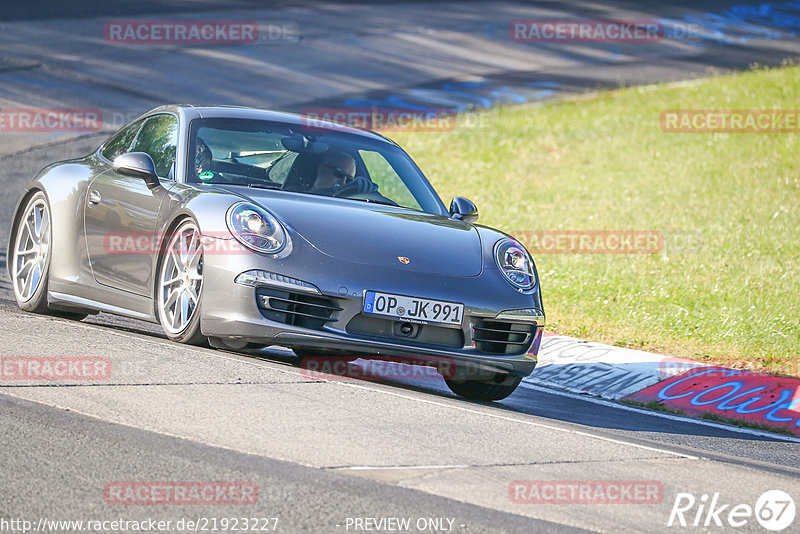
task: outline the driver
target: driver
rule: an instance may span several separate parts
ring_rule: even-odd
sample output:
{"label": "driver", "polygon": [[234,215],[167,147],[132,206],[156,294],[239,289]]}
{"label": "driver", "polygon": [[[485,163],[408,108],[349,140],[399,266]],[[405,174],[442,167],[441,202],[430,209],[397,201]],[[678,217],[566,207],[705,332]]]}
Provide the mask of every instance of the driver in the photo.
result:
{"label": "driver", "polygon": [[317,166],[317,176],[309,192],[316,194],[334,196],[343,196],[376,192],[378,188],[377,184],[363,177],[355,178],[356,166],[354,158],[347,153],[334,151],[326,153]]}

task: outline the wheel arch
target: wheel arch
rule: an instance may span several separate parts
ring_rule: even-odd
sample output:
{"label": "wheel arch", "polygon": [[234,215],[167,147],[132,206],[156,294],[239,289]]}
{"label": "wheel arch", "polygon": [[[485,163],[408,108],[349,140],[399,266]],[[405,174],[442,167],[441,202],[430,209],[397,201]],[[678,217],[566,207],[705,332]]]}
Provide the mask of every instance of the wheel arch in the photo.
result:
{"label": "wheel arch", "polygon": [[160,276],[160,272],[166,249],[169,244],[169,238],[182,222],[188,219],[193,220],[197,226],[197,218],[189,211],[182,210],[173,216],[169,223],[164,226],[164,237],[161,241],[156,259],[151,291],[153,311],[153,315],[157,320],[159,319],[158,310],[158,289]]}
{"label": "wheel arch", "polygon": [[43,193],[49,207],[50,203],[46,190],[40,184],[36,184],[28,187],[20,196],[13,212],[6,251],[6,272],[9,278],[12,279],[12,267],[11,256],[16,238],[18,223],[24,209],[32,197],[39,192]]}

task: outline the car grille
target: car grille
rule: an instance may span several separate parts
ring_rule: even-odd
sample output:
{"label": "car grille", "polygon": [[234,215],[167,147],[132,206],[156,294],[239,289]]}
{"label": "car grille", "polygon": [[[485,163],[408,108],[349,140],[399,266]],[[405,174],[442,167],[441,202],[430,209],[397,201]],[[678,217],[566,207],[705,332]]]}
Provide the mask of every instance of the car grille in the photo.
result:
{"label": "car grille", "polygon": [[312,329],[320,329],[328,322],[335,320],[334,313],[342,310],[333,299],[323,297],[259,287],[256,291],[258,305],[261,312],[267,319],[289,325]]}
{"label": "car grille", "polygon": [[359,313],[347,324],[346,329],[347,333],[371,337],[384,340],[411,344],[434,345],[457,348],[464,348],[464,337],[462,329],[441,327],[433,325],[413,325],[413,335],[408,336],[402,335],[399,327],[404,322],[366,316]]}
{"label": "car grille", "polygon": [[473,322],[473,339],[477,350],[484,353],[514,355],[524,353],[530,346],[536,332],[536,325],[529,323],[520,323],[483,319],[479,318]]}

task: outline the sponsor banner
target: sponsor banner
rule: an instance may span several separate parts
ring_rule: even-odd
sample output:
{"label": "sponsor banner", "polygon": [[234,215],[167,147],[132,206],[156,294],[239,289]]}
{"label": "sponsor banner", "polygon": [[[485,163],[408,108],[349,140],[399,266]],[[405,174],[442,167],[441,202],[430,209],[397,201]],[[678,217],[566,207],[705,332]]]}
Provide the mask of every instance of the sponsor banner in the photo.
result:
{"label": "sponsor banner", "polygon": [[631,394],[625,399],[643,402],[657,401],[667,407],[682,411],[689,415],[713,414],[726,418],[783,428],[796,435],[800,435],[800,379],[780,377],[718,367],[705,367],[691,370]]}
{"label": "sponsor banner", "polygon": [[800,110],[785,110],[773,109],[769,110],[723,109],[688,109],[686,110],[665,110],[661,112],[659,121],[661,130],[667,133],[793,133],[800,132]]}
{"label": "sponsor banner", "polygon": [[588,19],[527,19],[512,21],[509,26],[509,39],[514,42],[531,43],[653,43],[661,41],[664,36],[663,26],[656,20],[610,20]]}
{"label": "sponsor banner", "polygon": [[664,237],[660,231],[650,230],[523,230],[511,233],[514,237],[524,244],[531,254],[655,254],[664,251]]}
{"label": "sponsor banner", "polygon": [[456,128],[456,113],[447,109],[417,109],[382,107],[380,108],[309,108],[302,111],[302,124],[308,131],[333,131],[350,128],[384,131],[450,131]]}
{"label": "sponsor banner", "polygon": [[103,128],[103,115],[101,110],[94,108],[31,108],[0,108],[0,133],[37,133],[46,132],[69,133],[81,133],[98,132]]}
{"label": "sponsor banner", "polygon": [[22,357],[4,356],[0,361],[0,380],[44,380],[48,381],[65,380],[107,380],[111,375],[112,366],[110,358],[106,357]]}
{"label": "sponsor banner", "polygon": [[650,480],[520,480],[509,483],[509,499],[516,504],[659,504],[663,498],[663,485],[660,481]]}
{"label": "sponsor banner", "polygon": [[254,482],[232,481],[114,481],[106,484],[103,493],[105,503],[113,505],[252,505],[257,503],[259,496],[259,488]]}

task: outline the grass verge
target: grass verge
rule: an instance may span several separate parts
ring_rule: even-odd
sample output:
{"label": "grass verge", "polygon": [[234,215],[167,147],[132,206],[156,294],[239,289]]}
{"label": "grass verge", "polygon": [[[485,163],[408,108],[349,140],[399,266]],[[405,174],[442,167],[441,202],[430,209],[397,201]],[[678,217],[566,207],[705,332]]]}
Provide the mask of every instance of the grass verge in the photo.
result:
{"label": "grass verge", "polygon": [[550,330],[616,345],[685,357],[712,364],[792,376],[800,376],[800,239],[800,162],[798,133],[665,133],[658,124],[661,111],[679,109],[797,109],[800,90],[800,68],[791,66],[777,69],[761,69],[684,84],[652,86],[609,91],[540,106],[506,106],[480,112],[478,127],[442,132],[404,132],[391,134],[414,158],[446,201],[456,194],[469,197],[481,208],[480,222],[517,235],[534,230],[652,230],[664,235],[665,249],[658,254],[536,254]]}

